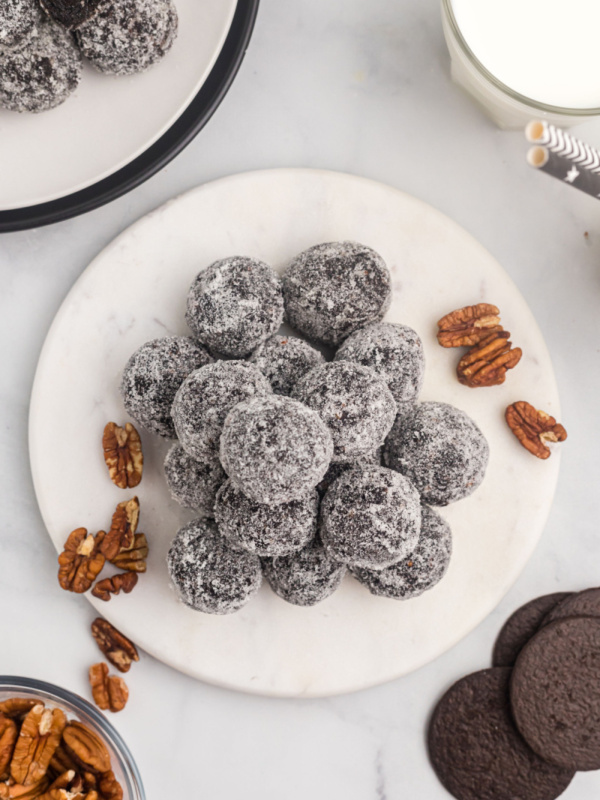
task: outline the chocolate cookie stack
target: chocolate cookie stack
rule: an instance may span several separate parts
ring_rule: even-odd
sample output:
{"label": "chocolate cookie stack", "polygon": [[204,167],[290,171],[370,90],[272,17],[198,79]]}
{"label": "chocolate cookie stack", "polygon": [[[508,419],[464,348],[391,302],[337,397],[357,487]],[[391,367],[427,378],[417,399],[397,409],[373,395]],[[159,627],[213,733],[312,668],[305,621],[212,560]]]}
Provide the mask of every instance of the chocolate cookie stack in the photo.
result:
{"label": "chocolate cookie stack", "polygon": [[428,736],[430,758],[440,781],[450,793],[461,800],[553,800],[562,794],[578,771],[600,769],[600,587],[573,594],[558,593],[537,598],[516,611],[503,626],[494,647],[492,668],[472,674],[454,684],[439,701],[431,719]]}

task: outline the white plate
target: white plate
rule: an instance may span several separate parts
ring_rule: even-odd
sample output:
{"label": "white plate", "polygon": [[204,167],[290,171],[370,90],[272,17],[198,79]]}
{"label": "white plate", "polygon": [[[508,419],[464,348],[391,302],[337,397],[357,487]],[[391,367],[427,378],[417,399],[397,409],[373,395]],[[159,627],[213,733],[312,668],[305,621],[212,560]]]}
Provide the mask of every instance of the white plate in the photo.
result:
{"label": "white plate", "polygon": [[179,16],[179,33],[174,46],[161,62],[143,74],[119,78],[102,75],[86,63],[80,85],[74,94],[58,108],[41,114],[20,114],[0,109],[0,211],[30,206],[60,198],[87,187],[110,175],[133,160],[159,139],[187,107],[205,81],[220,52],[232,22],[238,0],[175,0]]}
{"label": "white plate", "polygon": [[[221,618],[194,612],[179,603],[169,585],[164,557],[177,528],[191,517],[170,500],[160,469],[166,444],[143,435],[146,458],[144,478],[138,492],[142,509],[140,529],[147,533],[151,547],[149,569],[131,595],[115,598],[106,604],[89,597],[98,610],[152,655],[197,678],[240,690],[278,696],[317,696],[348,692],[396,678],[434,659],[465,636],[493,609],[520,573],[541,535],[551,504],[559,468],[558,452],[547,462],[538,461],[523,449],[507,428],[502,415],[507,404],[523,398],[556,415],[559,411],[557,388],[547,349],[529,308],[500,265],[468,234],[436,210],[390,187],[348,175],[308,170],[276,170],[238,175],[208,184],[174,200],[125,231],[87,269],[67,297],[50,330],[39,363],[31,404],[30,433],[31,461],[36,492],[45,523],[58,550],[74,527],[106,528],[116,503],[130,496],[110,484],[101,452],[101,433],[106,422],[127,420],[118,392],[119,374],[132,351],[151,338],[187,332],[183,317],[187,289],[196,273],[214,260],[237,253],[258,257],[281,269],[294,254],[318,242],[353,238],[380,251],[392,271],[396,296],[387,318],[413,326],[424,340],[428,368],[422,398],[448,401],[470,413],[490,440],[491,460],[484,484],[474,495],[441,511],[454,530],[454,555],[448,574],[435,589],[412,601],[400,602],[374,597],[348,577],[337,594],[309,610],[287,604],[265,587],[241,612]],[[524,357],[502,387],[474,390],[459,385],[454,372],[458,353],[437,346],[435,320],[454,308],[480,301],[496,302]]]}

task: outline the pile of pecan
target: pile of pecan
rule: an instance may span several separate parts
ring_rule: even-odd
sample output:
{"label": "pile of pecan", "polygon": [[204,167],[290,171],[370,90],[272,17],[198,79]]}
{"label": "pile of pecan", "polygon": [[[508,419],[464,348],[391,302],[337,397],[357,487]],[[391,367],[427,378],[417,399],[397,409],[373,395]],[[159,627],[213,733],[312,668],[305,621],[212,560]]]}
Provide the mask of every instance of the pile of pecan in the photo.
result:
{"label": "pile of pecan", "polygon": [[[92,595],[106,602],[122,591],[128,595],[137,585],[139,573],[145,573],[147,568],[148,544],[145,534],[137,532],[140,512],[140,505],[137,496],[117,504],[108,532],[100,531],[95,535],[80,527],[69,534],[58,560],[59,564],[58,581],[64,590],[80,594],[92,589]],[[111,422],[105,426],[102,442],[105,459],[112,482],[122,489],[136,487],[141,481],[143,469],[143,457],[140,437],[134,426],[128,423],[122,428]],[[89,669],[89,679],[94,700],[101,710],[120,711],[126,706],[130,691],[121,677],[109,675],[107,664],[97,663]],[[135,646],[106,621],[99,618],[92,625],[92,634],[107,659],[122,672],[128,672],[132,661],[140,660]],[[123,571],[95,582],[107,562]],[[2,741],[0,737],[0,755],[2,751]]]}
{"label": "pile of pecan", "polygon": [[522,349],[512,347],[509,332],[505,331],[500,323],[499,309],[492,304],[482,303],[453,311],[438,321],[438,343],[444,347],[469,347],[470,351],[460,359],[457,368],[457,375],[461,384],[471,387],[489,387],[504,383],[507,370],[514,368],[519,362],[522,356]]}
{"label": "pile of pecan", "polygon": [[123,791],[112,770],[109,752],[101,738],[91,729],[80,721],[69,720],[60,708],[47,708],[42,700],[16,697],[0,702],[0,800],[123,800]]}

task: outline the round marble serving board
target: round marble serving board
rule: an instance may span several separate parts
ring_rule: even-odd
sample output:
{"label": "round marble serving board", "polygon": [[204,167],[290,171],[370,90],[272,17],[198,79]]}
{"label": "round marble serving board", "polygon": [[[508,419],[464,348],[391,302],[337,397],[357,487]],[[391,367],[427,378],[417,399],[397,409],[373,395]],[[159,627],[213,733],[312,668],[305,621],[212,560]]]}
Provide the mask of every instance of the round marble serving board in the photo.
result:
{"label": "round marble serving board", "polygon": [[79,191],[111,175],[145,151],[168,130],[188,106],[203,85],[220,53],[230,28],[238,0],[175,0],[179,18],[178,35],[172,48],[160,63],[141,74],[117,77],[100,74],[85,59],[81,82],[71,97],[59,107],[40,114],[17,113],[0,108],[0,212],[48,202]]}
{"label": "round marble serving board", "polygon": [[[493,609],[518,576],[540,538],[551,505],[559,469],[559,452],[543,463],[526,452],[508,430],[503,416],[506,405],[522,398],[558,416],[558,394],[550,358],[532,313],[508,276],[486,250],[456,224],[427,205],[392,188],[358,177],[322,171],[284,169],[235,175],[198,188],[166,204],[128,229],[98,256],[74,286],[53,322],[40,358],[31,401],[30,452],[35,487],[43,518],[58,551],[71,530],[82,525],[93,531],[108,527],[115,504],[131,496],[111,484],[102,457],[101,436],[106,421],[127,421],[118,389],[121,370],[132,352],[150,338],[187,333],[184,316],[187,289],[197,272],[217,259],[238,253],[258,257],[281,271],[290,258],[312,244],[352,238],[378,250],[393,274],[394,300],[386,319],[411,325],[423,338],[428,366],[421,399],[447,401],[470,413],[490,441],[491,457],[485,482],[474,495],[441,511],[454,531],[454,554],[448,574],[435,589],[414,600],[399,602],[375,597],[348,576],[333,597],[310,609],[288,605],[264,585],[256,598],[237,614],[221,617],[197,613],[182,605],[169,585],[165,559],[169,544],[179,526],[194,516],[171,501],[160,468],[168,444],[144,433],[145,472],[137,491],[141,504],[140,530],[148,535],[151,550],[147,571],[132,594],[103,603],[87,595],[99,612],[148,652],[185,673],[225,687],[274,696],[323,696],[353,691],[402,676],[439,656],[473,629]],[[474,390],[459,385],[454,371],[460,351],[439,348],[435,336],[437,319],[452,309],[481,301],[497,303],[514,342],[523,348],[524,357],[502,387]]]}

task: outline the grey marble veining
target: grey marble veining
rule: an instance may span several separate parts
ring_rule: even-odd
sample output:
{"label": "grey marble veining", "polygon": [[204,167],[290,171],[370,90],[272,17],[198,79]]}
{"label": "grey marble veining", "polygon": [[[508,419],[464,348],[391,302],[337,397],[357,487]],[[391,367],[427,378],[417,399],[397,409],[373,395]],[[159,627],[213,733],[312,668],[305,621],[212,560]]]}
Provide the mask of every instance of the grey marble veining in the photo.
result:
{"label": "grey marble veining", "polygon": [[[208,127],[172,165],[133,193],[83,218],[40,230],[0,238],[0,329],[3,335],[0,380],[0,472],[2,488],[0,527],[2,672],[40,677],[86,693],[86,670],[99,656],[87,628],[95,613],[87,601],[62,593],[55,580],[55,551],[44,531],[33,495],[27,455],[27,410],[34,369],[48,326],[68,289],[94,255],[139,216],[198,183],[243,170],[277,166],[313,166],[352,172],[394,185],[438,207],[473,234],[506,268],[534,311],[552,355],[561,391],[562,419],[568,430],[557,494],[542,541],[519,580],[498,607],[478,629],[440,659],[404,679],[347,697],[299,702],[244,696],[198,683],[147,657],[129,673],[131,704],[114,721],[136,755],[150,799],[177,796],[287,800],[447,798],[426,762],[424,726],[435,701],[452,680],[488,664],[494,636],[507,615],[522,602],[544,592],[582,588],[600,583],[600,561],[597,426],[600,348],[600,204],[526,167],[524,138],[495,128],[450,81],[437,3],[345,0],[262,1],[256,32],[238,79]],[[579,774],[564,797],[588,800],[600,791],[600,774]],[[596,146],[600,144],[600,125],[588,122],[575,133]]]}

